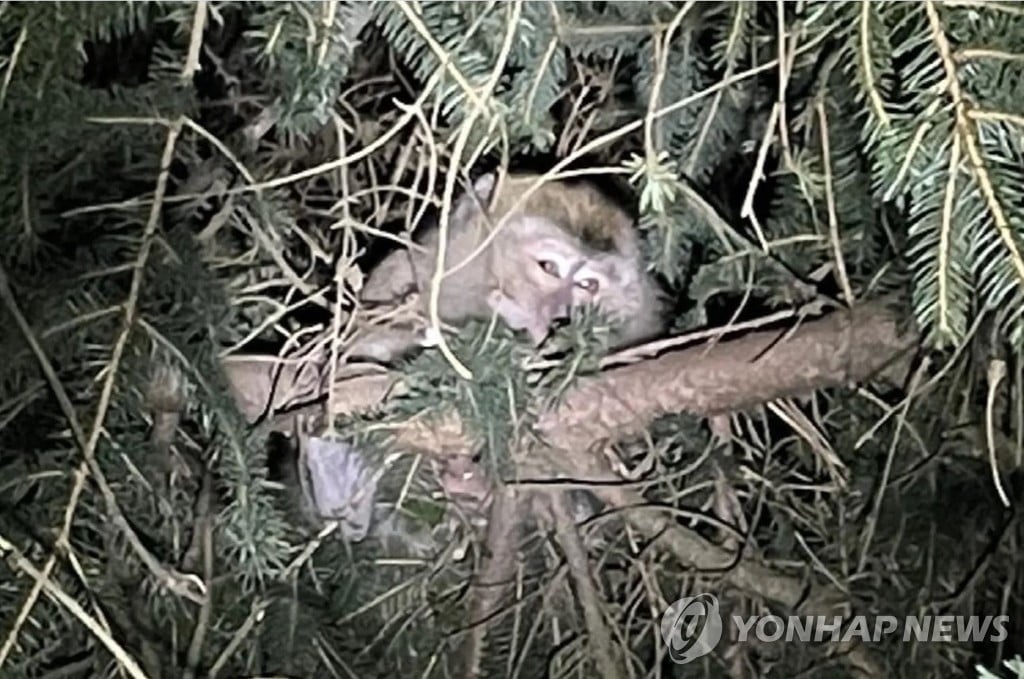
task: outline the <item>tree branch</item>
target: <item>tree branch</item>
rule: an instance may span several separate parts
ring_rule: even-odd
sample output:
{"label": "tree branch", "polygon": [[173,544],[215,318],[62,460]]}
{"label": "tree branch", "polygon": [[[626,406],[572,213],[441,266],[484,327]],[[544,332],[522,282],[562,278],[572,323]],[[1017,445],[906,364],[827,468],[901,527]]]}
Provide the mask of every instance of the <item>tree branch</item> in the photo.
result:
{"label": "tree branch", "polygon": [[[557,408],[539,416],[537,432],[554,448],[569,450],[586,449],[598,441],[636,435],[661,415],[682,412],[705,415],[737,411],[780,398],[861,381],[891,369],[905,372],[908,353],[917,343],[916,332],[900,332],[898,317],[877,303],[833,313],[792,327],[751,333],[738,339],[672,351],[660,357],[604,371],[598,375],[579,379]],[[322,410],[326,392],[321,369],[312,362],[284,364],[273,357],[248,356],[225,359],[225,372],[239,407],[250,421],[269,415],[276,429],[288,430],[288,419],[273,420],[296,410]],[[335,384],[335,415],[352,414],[376,407],[390,395],[403,393],[399,374],[358,366],[344,366]],[[401,444],[427,449],[463,449],[468,442],[456,414],[431,422],[411,421],[396,425],[395,434]]]}

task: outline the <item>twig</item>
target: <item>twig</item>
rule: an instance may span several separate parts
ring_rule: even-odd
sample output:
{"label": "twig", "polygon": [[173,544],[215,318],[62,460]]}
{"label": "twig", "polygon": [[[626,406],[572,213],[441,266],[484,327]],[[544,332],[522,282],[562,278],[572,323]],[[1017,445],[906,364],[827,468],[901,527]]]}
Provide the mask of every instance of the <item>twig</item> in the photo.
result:
{"label": "twig", "polygon": [[[219,196],[226,197],[261,191],[287,185],[324,174],[371,156],[395,137],[412,119],[412,114],[407,112],[391,127],[367,145],[343,158],[339,158],[295,173],[254,184],[229,188],[218,192]],[[104,203],[67,210],[59,215],[64,218],[114,209],[128,209],[150,205],[154,202],[155,198],[140,198]],[[421,106],[430,96],[440,81],[441,68],[428,80],[413,106]],[[206,198],[209,194],[205,192],[195,194],[183,193],[172,196],[165,196],[160,200],[165,204],[172,204]]]}
{"label": "twig", "polygon": [[[198,541],[203,567],[203,577],[212,584],[214,578],[214,529],[211,502],[213,480],[212,471],[205,469],[197,509],[197,517],[194,540]],[[208,632],[212,615],[213,596],[207,596],[201,604],[190,644],[187,650],[185,679],[194,679],[202,657],[202,648]]]}
{"label": "twig", "polygon": [[337,0],[330,0],[326,5],[326,10],[323,17],[323,35],[320,42],[318,53],[317,63],[318,67],[323,67],[327,54],[332,36],[335,29],[334,24],[338,8],[338,4]]}
{"label": "twig", "polygon": [[[694,142],[690,157],[684,169],[684,173],[688,176],[693,176],[697,166],[700,162],[701,153],[705,142],[716,119],[725,91],[721,90],[716,92],[710,106],[708,107],[702,127]],[[724,53],[727,62],[723,77],[730,77],[735,70],[736,62],[734,48],[738,37],[742,29],[748,7],[741,2],[733,6],[734,16],[727,43]]]}
{"label": "twig", "polygon": [[268,603],[257,600],[252,603],[249,615],[214,662],[209,671],[208,675],[210,679],[215,679],[240,646],[242,642],[256,624],[262,621],[265,616],[265,611]]}
{"label": "twig", "polygon": [[829,234],[836,266],[836,275],[840,282],[844,295],[846,304],[851,305],[855,303],[855,297],[847,273],[843,256],[841,238],[839,234],[838,219],[836,211],[830,150],[830,141],[827,117],[824,105],[824,96],[818,98],[816,108],[819,119],[823,161],[824,165],[824,176],[825,194],[829,224]]}
{"label": "twig", "polygon": [[199,59],[203,41],[203,34],[205,30],[208,7],[207,0],[199,0],[196,4],[192,23],[189,47],[181,77],[184,81],[192,78],[200,69]]}
{"label": "twig", "polygon": [[982,121],[1008,122],[1020,127],[1024,127],[1024,116],[1014,114],[1002,111],[997,111],[979,110],[975,109],[968,112],[968,116],[971,120]]}
{"label": "twig", "polygon": [[880,124],[884,127],[888,127],[892,123],[885,109],[884,104],[876,86],[871,57],[870,34],[871,28],[870,23],[872,8],[871,2],[863,2],[861,8],[860,36],[861,40],[861,54],[865,83],[865,88],[868,92],[874,113]]}
{"label": "twig", "polygon": [[957,62],[961,62],[974,59],[992,59],[1010,61],[1019,61],[1024,60],[1024,54],[1014,53],[1010,53],[999,50],[982,48],[963,48],[954,52],[954,57]]}
{"label": "twig", "polygon": [[1024,260],[1014,239],[1013,233],[991,181],[983,155],[978,147],[977,137],[968,113],[968,107],[960,89],[959,76],[952,55],[952,50],[944,31],[933,1],[927,0],[925,6],[931,26],[933,39],[940,54],[946,75],[945,83],[953,102],[956,114],[956,129],[965,144],[971,168],[980,188],[1018,278],[1018,285],[1024,284]]}
{"label": "twig", "polygon": [[[922,395],[940,383],[957,362],[960,356],[968,347],[972,338],[977,331],[984,316],[979,314],[960,345],[956,347],[952,356],[945,363],[941,369],[927,382],[917,390],[918,396]],[[899,411],[902,411],[911,398],[909,393],[899,404],[876,421],[863,435],[859,437],[854,445],[854,450],[860,449],[891,416]]]}
{"label": "twig", "polygon": [[951,261],[951,247],[953,224],[954,201],[956,192],[956,180],[960,162],[961,152],[961,140],[959,135],[954,135],[953,146],[950,156],[943,204],[938,252],[937,280],[938,286],[939,330],[946,335],[952,334],[949,321],[950,311],[949,288],[949,269]]}
{"label": "twig", "polygon": [[63,606],[89,630],[93,633],[118,661],[123,669],[137,679],[148,679],[148,677],[131,655],[76,601],[67,594],[42,571],[36,568],[13,543],[0,536],[0,549],[8,552],[15,565],[35,579],[39,589],[44,591],[57,603]]}
{"label": "twig", "polygon": [[[575,151],[556,163],[546,172],[540,174],[529,187],[523,190],[522,194],[508,210],[514,212],[522,209],[526,202],[542,184],[563,177],[589,173],[563,171],[569,166],[581,158],[594,151],[642,128],[646,119],[639,119],[597,137],[579,147]],[[713,94],[736,83],[754,76],[773,67],[775,62],[769,61],[722,80],[698,92],[679,100],[656,111],[653,117],[658,118],[662,117]],[[499,233],[496,228],[490,232],[473,252],[462,262],[451,267],[448,271],[448,275],[452,274],[485,249]]]}
{"label": "twig", "polygon": [[921,117],[923,121],[917,128],[908,148],[903,162],[895,178],[883,196],[883,201],[889,202],[895,194],[903,180],[909,171],[926,134],[933,126],[932,118],[938,110],[941,104],[941,100],[936,98],[926,109]]}
{"label": "twig", "polygon": [[[482,97],[476,93],[475,89],[454,63],[452,56],[437,41],[417,13],[413,11],[406,0],[396,0],[397,4],[412,26],[428,46],[441,63],[441,68],[449,71],[453,78],[459,85],[468,98],[472,101],[475,113],[486,109],[485,101],[489,94]],[[517,28],[518,20],[514,24],[510,24],[508,33],[514,34]],[[503,64],[503,59],[498,61]]]}
{"label": "twig", "polygon": [[777,29],[776,42],[779,53],[777,58],[778,70],[777,98],[778,114],[778,128],[784,155],[788,158],[790,154],[790,147],[788,135],[788,123],[786,113],[786,92],[794,58],[787,59],[787,51],[785,12],[783,0],[776,0],[776,7]]}
{"label": "twig", "polygon": [[678,11],[667,29],[661,42],[654,40],[655,57],[656,61],[654,77],[649,95],[647,111],[644,120],[644,135],[647,163],[650,169],[658,164],[658,157],[657,147],[662,145],[655,140],[654,125],[659,104],[661,91],[667,71],[668,56],[671,50],[671,40],[683,20],[695,3],[695,0],[689,0],[686,4]]}
{"label": "twig", "polygon": [[[63,526],[56,542],[57,549],[65,548],[78,502],[85,483],[87,469],[93,473],[111,517],[143,562],[159,580],[174,587],[185,583],[180,575],[166,569],[148,552],[131,529],[117,505],[115,496],[95,460],[95,453],[112,396],[118,370],[134,320],[144,271],[159,219],[174,149],[182,124],[180,120],[170,126],[161,162],[154,202],[135,263],[128,298],[125,304],[125,317],[121,333],[115,343],[108,365],[91,432],[87,438],[79,421],[74,408],[53,367],[16,302],[5,270],[0,265],[0,295],[33,352],[66,418],[84,458],[79,468],[68,502]],[[0,652],[0,666],[2,666],[29,612],[34,605],[43,586],[56,564],[57,554],[53,552],[43,567],[42,576],[30,592],[23,607]],[[192,599],[197,597],[185,589]]]}
{"label": "twig", "polygon": [[[468,380],[472,379],[472,373],[455,357],[441,331],[441,322],[439,312],[440,287],[445,276],[445,263],[447,248],[447,236],[451,215],[452,199],[458,174],[456,168],[467,145],[476,120],[485,111],[483,103],[479,102],[464,120],[452,152],[452,164],[447,175],[444,188],[441,213],[438,222],[439,232],[435,266],[431,279],[428,306],[430,323],[436,339],[438,348],[459,375]],[[504,70],[504,66],[510,56],[513,38],[516,34],[522,10],[522,0],[517,0],[512,4],[511,15],[504,40],[493,70],[483,89],[483,97],[488,100]],[[406,5],[403,0],[400,5],[408,15]],[[426,31],[425,40],[430,33]]]}
{"label": "twig", "polygon": [[[430,78],[413,104],[403,107],[404,113],[396,123],[369,144],[345,157],[326,162],[299,172],[251,185],[234,187],[218,192],[219,196],[228,197],[288,185],[326,173],[369,157],[385,145],[413,119],[415,110],[423,105],[438,85],[443,69],[442,65]],[[662,108],[655,113],[656,118],[671,114],[721,90],[776,67],[777,61],[773,59],[736,74]],[[538,179],[537,186],[550,179],[565,168],[597,149],[634,132],[642,127],[644,120],[639,119],[597,137],[575,151]],[[75,208],[59,214],[62,218],[114,209],[127,209],[150,205],[154,198],[139,198]],[[164,205],[206,198],[208,193],[182,193],[163,198]],[[795,56],[814,49],[830,35],[830,28],[823,31],[816,40],[807,43],[796,50]],[[519,209],[523,204],[519,201],[512,209]],[[521,202],[529,196],[524,195]]]}
{"label": "twig", "polygon": [[[738,323],[732,323],[724,328],[713,328],[686,333],[628,348],[606,356],[598,363],[601,369],[632,363],[660,353],[668,349],[677,348],[694,342],[713,337],[721,338],[729,334],[757,328],[791,318],[798,314],[800,310],[784,310],[760,318]],[[529,363],[526,367],[531,370],[546,370],[561,364],[561,361],[552,360]]]}
{"label": "twig", "polygon": [[998,360],[992,360],[989,364],[987,377],[989,382],[986,403],[986,440],[989,454],[991,471],[995,488],[1004,507],[1010,508],[1010,502],[999,475],[999,469],[996,452],[994,425],[995,401],[999,385],[1006,375],[1006,365],[1004,361]]}
{"label": "twig", "polygon": [[2,86],[0,86],[0,109],[2,109],[5,101],[7,92],[15,70],[21,50],[27,38],[27,24],[23,24],[22,28],[15,43],[3,81]]}
{"label": "twig", "polygon": [[858,561],[857,574],[863,573],[868,559],[868,554],[880,514],[883,500],[888,488],[888,483],[903,426],[913,398],[919,394],[918,389],[922,376],[926,374],[930,364],[929,358],[925,357],[912,379],[908,390],[908,394],[900,413],[888,452],[880,481],[876,490],[872,509],[866,520],[862,535],[860,556]]}
{"label": "twig", "polygon": [[1018,16],[1024,16],[1024,9],[1017,3],[1003,3],[990,0],[943,0],[944,5],[950,7],[965,7],[978,8],[987,11],[999,11]]}
{"label": "twig", "polygon": [[780,105],[776,102],[772,108],[758,152],[755,167],[750,179],[741,208],[740,214],[741,218],[749,218],[754,228],[763,252],[768,252],[767,242],[754,210],[754,199],[758,186],[764,175],[764,167],[766,163],[768,153],[780,115]]}
{"label": "twig", "polygon": [[620,663],[616,661],[613,644],[606,619],[602,611],[602,598],[595,585],[590,573],[586,552],[571,516],[570,502],[565,491],[554,491],[548,495],[553,516],[558,543],[565,554],[569,574],[574,584],[583,613],[588,635],[587,646],[599,674],[606,679],[616,679],[623,675],[619,670]]}

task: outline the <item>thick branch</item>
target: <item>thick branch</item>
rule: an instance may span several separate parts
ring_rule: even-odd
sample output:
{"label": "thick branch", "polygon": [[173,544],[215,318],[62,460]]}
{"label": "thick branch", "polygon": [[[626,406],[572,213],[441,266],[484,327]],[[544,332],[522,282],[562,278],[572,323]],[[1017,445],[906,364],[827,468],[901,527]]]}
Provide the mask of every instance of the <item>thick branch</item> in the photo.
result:
{"label": "thick branch", "polygon": [[585,447],[599,440],[634,434],[646,428],[653,419],[664,414],[682,412],[706,415],[740,410],[789,395],[808,394],[817,389],[863,381],[901,359],[917,341],[913,333],[899,334],[896,317],[880,305],[867,305],[852,311],[837,312],[791,329],[759,332],[708,347],[701,345],[580,380],[556,410],[540,417],[539,428],[553,446],[568,449]]}
{"label": "thick branch", "polygon": [[[551,446],[569,450],[585,449],[596,442],[637,434],[654,419],[667,413],[684,412],[707,415],[738,410],[775,399],[868,379],[903,358],[918,340],[912,332],[900,333],[896,316],[880,305],[871,304],[852,311],[842,311],[790,328],[752,333],[738,339],[688,348],[579,380],[557,409],[541,415],[536,426]],[[286,366],[278,370],[266,358],[252,357],[226,361],[226,372],[240,407],[251,421],[268,411],[272,415],[313,401],[325,394],[317,368]],[[351,367],[335,382],[335,415],[370,409],[392,394],[402,393],[399,375],[379,371],[373,372]],[[398,424],[395,433],[401,443],[428,450],[465,448],[467,442],[460,422],[454,413],[439,422],[412,421]]]}

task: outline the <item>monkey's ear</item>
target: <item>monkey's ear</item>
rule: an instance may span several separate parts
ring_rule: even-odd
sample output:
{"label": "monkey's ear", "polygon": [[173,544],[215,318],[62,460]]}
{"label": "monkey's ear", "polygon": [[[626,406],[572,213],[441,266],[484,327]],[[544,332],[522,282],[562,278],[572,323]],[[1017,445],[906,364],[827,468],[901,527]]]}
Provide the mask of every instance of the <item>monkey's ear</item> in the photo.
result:
{"label": "monkey's ear", "polygon": [[463,194],[455,204],[452,214],[452,222],[457,223],[466,223],[475,216],[482,213],[488,206],[496,183],[496,173],[489,173],[481,176],[474,183],[470,192]]}

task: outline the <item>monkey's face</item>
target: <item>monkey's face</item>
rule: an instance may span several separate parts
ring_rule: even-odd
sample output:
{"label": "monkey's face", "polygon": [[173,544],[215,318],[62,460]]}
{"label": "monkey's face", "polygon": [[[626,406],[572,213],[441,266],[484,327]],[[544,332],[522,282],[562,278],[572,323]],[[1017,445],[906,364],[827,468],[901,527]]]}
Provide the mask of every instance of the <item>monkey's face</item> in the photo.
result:
{"label": "monkey's face", "polygon": [[515,242],[495,251],[494,263],[498,286],[490,300],[492,308],[513,328],[527,330],[536,343],[543,341],[555,321],[567,318],[572,307],[594,304],[614,314],[629,307],[622,294],[631,276],[627,259],[613,253],[598,253],[591,250],[553,223],[543,219],[522,217],[512,230],[516,235]]}

